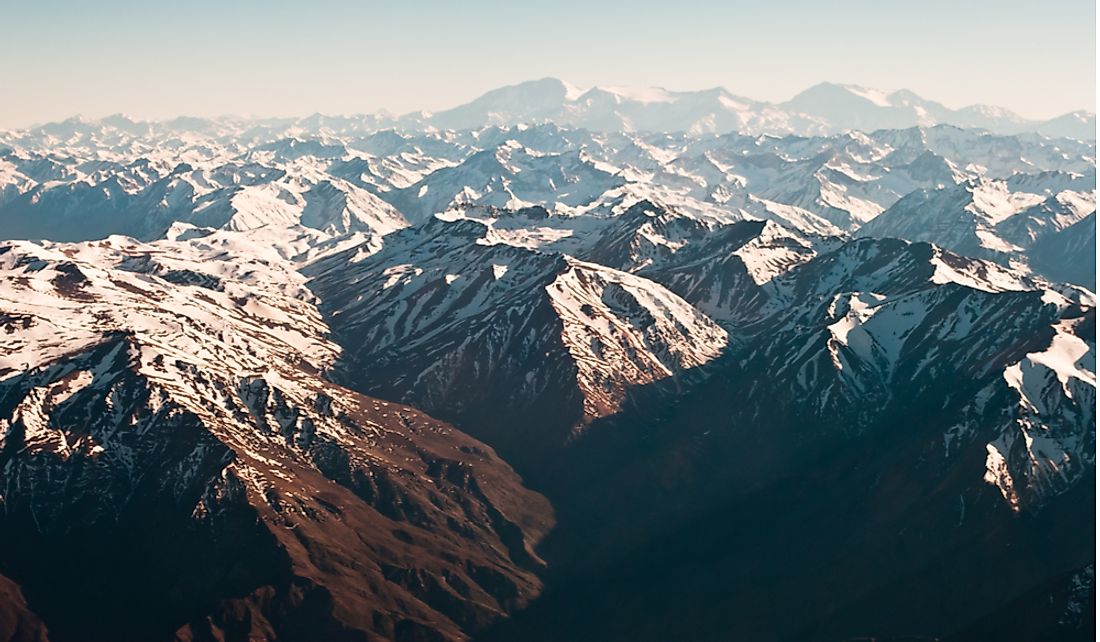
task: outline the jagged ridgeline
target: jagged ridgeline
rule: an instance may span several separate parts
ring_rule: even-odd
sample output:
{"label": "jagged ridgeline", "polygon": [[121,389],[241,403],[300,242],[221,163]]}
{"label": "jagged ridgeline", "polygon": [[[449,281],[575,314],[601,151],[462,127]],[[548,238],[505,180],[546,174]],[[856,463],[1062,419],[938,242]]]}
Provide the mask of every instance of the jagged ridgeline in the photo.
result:
{"label": "jagged ridgeline", "polygon": [[1095,346],[1095,146],[1082,113],[1039,124],[990,108],[950,110],[914,95],[824,84],[777,105],[715,92],[576,90],[555,80],[494,91],[468,105],[433,115],[280,119],[70,120],[0,136],[0,640],[204,640],[1055,640],[1090,639],[1094,620]]}

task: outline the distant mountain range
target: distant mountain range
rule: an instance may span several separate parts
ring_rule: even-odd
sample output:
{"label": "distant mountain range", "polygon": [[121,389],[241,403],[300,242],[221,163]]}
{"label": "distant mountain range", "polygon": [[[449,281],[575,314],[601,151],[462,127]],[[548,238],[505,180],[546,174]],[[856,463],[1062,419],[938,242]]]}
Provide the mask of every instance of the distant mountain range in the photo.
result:
{"label": "distant mountain range", "polygon": [[[773,103],[738,96],[721,87],[695,91],[669,91],[661,88],[597,87],[583,90],[556,78],[545,78],[494,89],[468,103],[438,112],[415,112],[398,116],[383,113],[351,116],[314,115],[304,119],[261,119],[268,124],[300,120],[307,129],[328,126],[338,130],[354,123],[379,128],[391,127],[409,131],[432,129],[466,129],[494,126],[506,127],[548,123],[603,132],[645,132],[730,133],[809,136],[946,124],[1004,134],[1036,133],[1051,138],[1096,139],[1095,113],[1080,109],[1048,120],[1030,120],[1002,107],[978,104],[955,110],[906,90],[887,92],[858,86],[824,82],[809,88],[785,102]],[[160,131],[209,131],[212,122],[228,120],[183,117],[155,124]],[[136,135],[155,125],[117,114],[98,121]],[[89,122],[78,118],[44,127],[60,139],[75,126]]]}
{"label": "distant mountain range", "polygon": [[771,103],[737,96],[722,88],[695,91],[675,92],[657,88],[596,87],[583,91],[559,79],[547,78],[493,90],[467,104],[434,114],[410,114],[399,120],[405,126],[422,125],[458,129],[492,125],[550,122],[602,131],[684,131],[694,133],[718,133],[733,132],[811,135],[829,134],[852,130],[867,131],[947,124],[1007,134],[1034,132],[1050,137],[1095,138],[1095,113],[1076,111],[1045,121],[1028,120],[1004,108],[985,105],[973,105],[955,110],[906,90],[889,93],[852,85],[820,83],[782,103]]}

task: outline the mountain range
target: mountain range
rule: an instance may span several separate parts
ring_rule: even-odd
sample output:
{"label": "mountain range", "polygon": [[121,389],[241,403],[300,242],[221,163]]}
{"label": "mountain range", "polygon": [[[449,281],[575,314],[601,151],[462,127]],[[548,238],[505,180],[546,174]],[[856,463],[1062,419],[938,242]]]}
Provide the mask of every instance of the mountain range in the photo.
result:
{"label": "mountain range", "polygon": [[[164,132],[211,131],[230,123],[246,130],[256,127],[285,127],[293,123],[306,130],[323,129],[339,133],[358,127],[420,131],[439,129],[471,129],[492,126],[508,127],[549,123],[601,132],[644,132],[731,133],[813,136],[859,131],[947,125],[984,130],[998,134],[1037,134],[1051,138],[1096,139],[1096,113],[1080,109],[1046,120],[1027,119],[1003,107],[979,104],[953,109],[904,89],[890,92],[853,85],[824,82],[807,89],[787,101],[775,103],[738,96],[721,87],[694,91],[672,91],[655,87],[595,87],[585,90],[555,78],[542,78],[492,90],[468,103],[438,112],[414,112],[398,116],[386,113],[346,116],[315,114],[305,118],[274,118],[257,121],[239,118],[208,119],[184,117],[162,122],[138,121],[118,113],[96,122],[134,134],[155,130]],[[44,130],[61,140],[89,122],[79,117],[43,126]]]}
{"label": "mountain range", "polygon": [[437,113],[404,115],[399,121],[400,125],[461,129],[493,125],[507,126],[548,122],[601,131],[682,131],[693,133],[722,133],[737,131],[744,133],[814,135],[837,133],[849,130],[868,131],[947,124],[1005,134],[1031,132],[1053,137],[1095,139],[1095,114],[1079,110],[1045,121],[1031,121],[1003,108],[986,105],[973,105],[955,110],[906,90],[889,93],[853,85],[820,83],[782,103],[771,103],[737,96],[721,87],[707,90],[674,92],[659,88],[599,87],[582,90],[560,80],[548,78],[493,90],[467,104]]}
{"label": "mountain range", "polygon": [[573,88],[552,79],[493,91],[468,105],[436,114],[272,119],[74,120],[0,133],[0,534],[0,639],[17,641],[152,640],[489,640],[1086,640],[1095,626],[1095,141],[1085,119],[1033,124],[990,107],[950,110],[912,95],[821,84],[780,105],[749,101],[725,93]]}

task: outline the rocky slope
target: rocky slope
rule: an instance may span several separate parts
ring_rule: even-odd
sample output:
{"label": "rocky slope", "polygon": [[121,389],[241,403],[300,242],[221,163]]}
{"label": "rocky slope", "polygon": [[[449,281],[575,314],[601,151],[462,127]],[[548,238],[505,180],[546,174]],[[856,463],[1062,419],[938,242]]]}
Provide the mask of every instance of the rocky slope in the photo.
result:
{"label": "rocky slope", "polygon": [[[1012,190],[1008,181],[992,181],[981,179],[941,189],[916,191],[906,196],[885,212],[856,232],[858,236],[903,238],[931,242],[965,255],[991,259],[1006,265],[1016,265],[1042,273],[1054,279],[1073,273],[1077,255],[1072,254],[1058,259],[1049,253],[1034,266],[1030,265],[1030,251],[1044,239],[1080,222],[1095,210],[1095,195],[1090,191],[1061,191],[1051,195]],[[1072,234],[1073,238],[1088,239],[1088,233]],[[1083,277],[1079,284],[1088,285]]]}
{"label": "rocky slope", "polygon": [[145,245],[115,236],[100,243],[78,245],[7,243],[0,250],[5,347],[0,365],[0,451],[5,469],[0,527],[9,543],[0,561],[48,623],[51,639],[241,639],[245,636],[287,639],[459,639],[530,600],[540,589],[535,545],[553,522],[547,502],[528,490],[492,450],[416,410],[362,396],[319,377],[338,354],[298,278],[280,265],[246,257],[179,256],[180,246]]}
{"label": "rocky slope", "polygon": [[[1091,294],[1021,278],[996,265],[958,257],[917,242],[859,240],[807,263],[775,281],[776,296],[794,296],[774,327],[717,367],[715,375],[670,406],[614,418],[581,444],[549,495],[559,509],[559,528],[546,545],[553,574],[545,598],[483,639],[690,639],[833,640],[872,637],[933,640],[991,627],[984,614],[1031,595],[1037,586],[1054,585],[1092,561],[1094,528],[1078,518],[1093,497],[1095,303]],[[1069,640],[1081,625],[1077,616],[1092,589],[1085,578],[1073,602],[1062,591],[1034,632]]]}
{"label": "rocky slope", "polygon": [[593,420],[620,410],[632,387],[678,376],[680,372],[701,366],[719,355],[727,343],[727,333],[685,301],[651,281],[593,263],[498,242],[491,226],[469,219],[450,221],[436,219],[418,228],[390,235],[380,251],[363,257],[360,247],[326,257],[304,268],[338,340],[345,348],[337,377],[354,386],[390,398],[396,398],[457,421],[524,464],[545,456],[547,449],[559,448]]}
{"label": "rocky slope", "polygon": [[0,638],[14,642],[46,642],[48,638],[48,633],[40,618],[30,610],[19,586],[6,577],[0,577]]}

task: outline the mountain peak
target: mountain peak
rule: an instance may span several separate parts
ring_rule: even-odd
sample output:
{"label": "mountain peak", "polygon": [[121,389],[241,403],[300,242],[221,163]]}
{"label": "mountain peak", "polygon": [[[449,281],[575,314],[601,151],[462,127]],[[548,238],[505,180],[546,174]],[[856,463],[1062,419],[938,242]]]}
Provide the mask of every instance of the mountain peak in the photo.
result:
{"label": "mountain peak", "polygon": [[669,103],[675,100],[674,95],[667,90],[657,87],[615,86],[597,86],[590,90],[586,95],[600,92],[612,95],[621,101],[645,104],[662,103]]}

